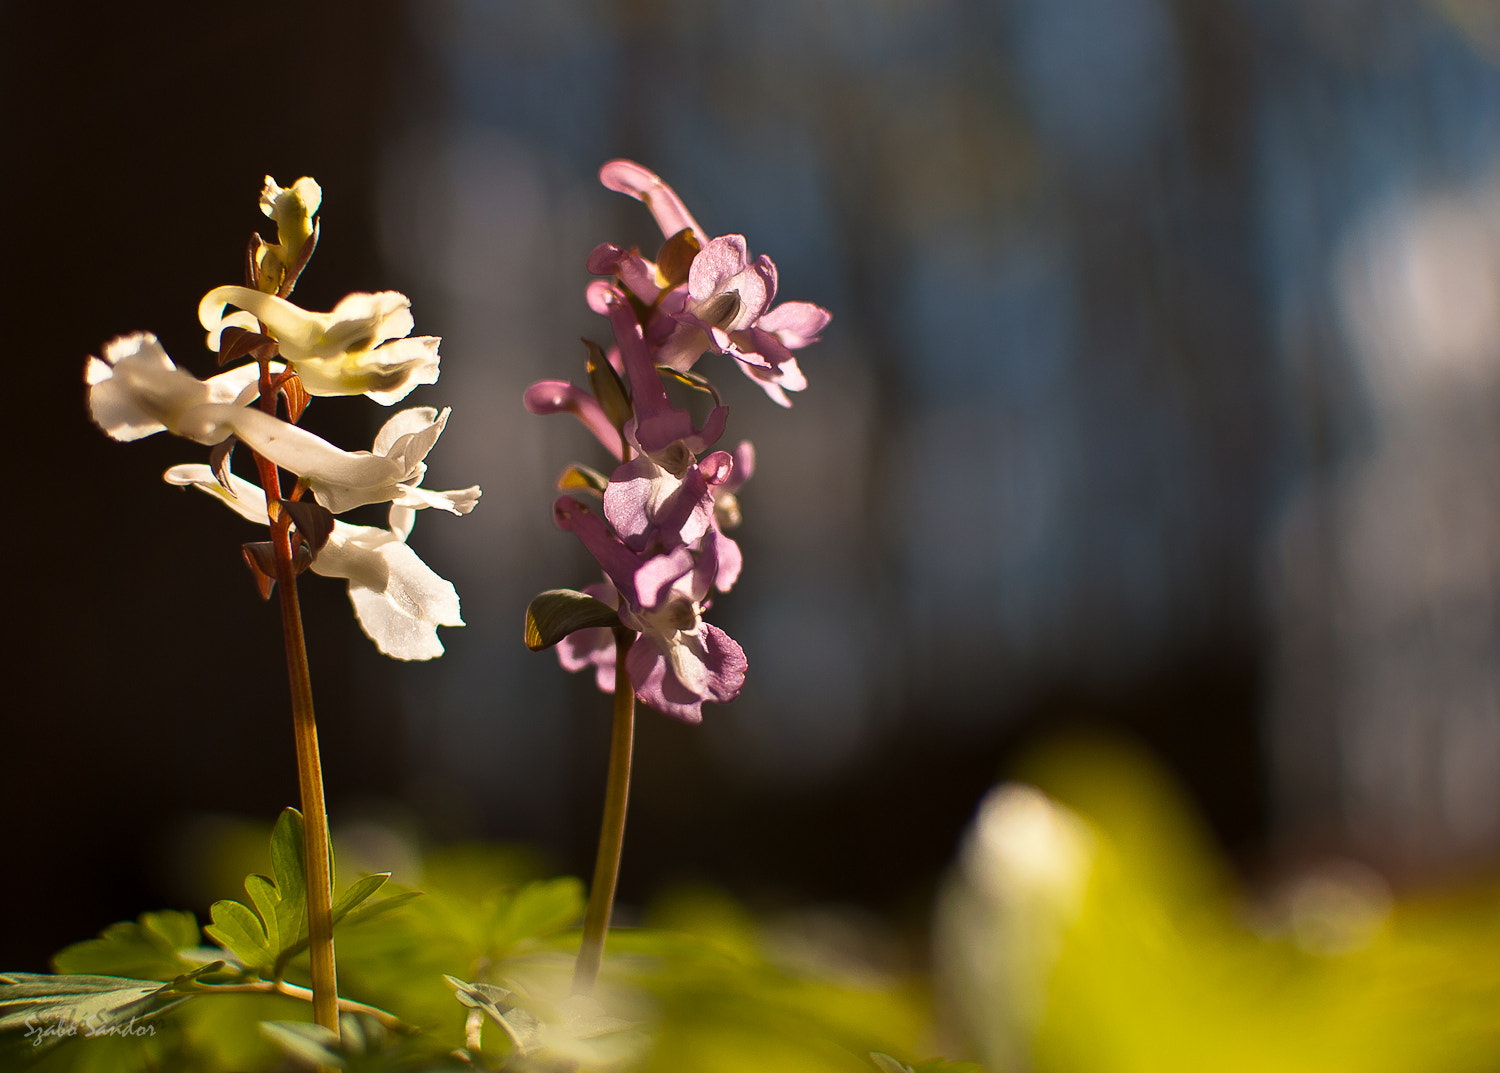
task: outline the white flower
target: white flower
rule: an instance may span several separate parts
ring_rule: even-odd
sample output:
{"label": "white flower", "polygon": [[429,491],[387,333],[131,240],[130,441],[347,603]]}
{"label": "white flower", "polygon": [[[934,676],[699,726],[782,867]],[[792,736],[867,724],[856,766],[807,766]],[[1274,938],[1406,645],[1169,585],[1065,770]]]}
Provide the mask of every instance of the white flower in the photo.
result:
{"label": "white flower", "polygon": [[231,434],[234,416],[258,396],[258,366],[240,366],[203,382],[175,366],[153,334],[143,332],[114,338],[103,346],[103,358],[91,357],[86,361],[85,380],[89,388],[89,405],[92,418],[111,438],[128,442],[166,430],[204,444],[216,444]]}
{"label": "white flower", "polygon": [[288,188],[281,188],[271,176],[267,174],[259,203],[262,212],[277,224],[279,245],[294,259],[312,233],[312,218],[320,208],[322,193],[320,185],[310,177],[301,177]]}
{"label": "white flower", "polygon": [[[437,635],[438,626],[463,626],[458,595],[452,584],[436,574],[406,544],[415,516],[413,509],[393,505],[390,516],[391,529],[355,525],[336,520],[329,539],[311,563],[314,574],[348,580],[349,596],[359,623],[382,653],[402,660],[427,660],[444,653]],[[268,520],[266,499],[260,487],[231,474],[227,490],[207,465],[179,465],[167,471],[163,478],[171,484],[195,487],[215,497],[250,521],[265,524]]]}
{"label": "white flower", "polygon": [[302,251],[314,234],[313,217],[320,207],[322,194],[320,185],[308,176],[300,178],[288,188],[281,188],[272,177],[267,174],[259,202],[262,212],[277,224],[278,244],[260,244],[255,252],[261,287],[271,293],[276,293],[283,285],[289,272],[307,257]]}
{"label": "white flower", "polygon": [[443,431],[451,411],[422,407],[403,410],[387,421],[375,438],[374,452],[348,452],[303,429],[252,410],[251,416],[236,423],[235,431],[248,446],[283,469],[297,474],[307,485],[319,503],[336,515],[362,505],[391,501],[395,506],[411,508],[437,507],[458,515],[470,512],[482,493],[477,486],[451,491],[431,491],[418,486],[426,473],[425,458]]}
{"label": "white flower", "polygon": [[406,409],[393,416],[377,435],[373,451],[347,452],[312,433],[248,405],[258,397],[258,367],[245,365],[203,382],[176,367],[152,334],[139,333],[111,340],[104,348],[104,359],[89,358],[85,372],[92,418],[115,440],[134,440],[165,430],[211,446],[233,434],[262,457],[303,479],[321,506],[336,514],[367,504],[386,502],[409,508],[437,507],[459,515],[470,511],[481,494],[478,486],[452,491],[432,491],[419,487],[426,470],[424,459],[441,434],[451,410],[426,407]]}
{"label": "white flower", "polygon": [[[209,331],[208,348],[217,352],[223,329],[232,325],[258,331],[261,325],[277,341],[280,354],[297,372],[309,394],[319,396],[364,394],[386,406],[400,400],[418,385],[435,383],[439,372],[438,337],[408,337],[414,325],[407,297],[395,291],[347,294],[330,313],[311,313],[284,299],[246,287],[222,286],[211,291],[200,301],[199,322]],[[245,312],[225,315],[225,306],[234,306]]]}

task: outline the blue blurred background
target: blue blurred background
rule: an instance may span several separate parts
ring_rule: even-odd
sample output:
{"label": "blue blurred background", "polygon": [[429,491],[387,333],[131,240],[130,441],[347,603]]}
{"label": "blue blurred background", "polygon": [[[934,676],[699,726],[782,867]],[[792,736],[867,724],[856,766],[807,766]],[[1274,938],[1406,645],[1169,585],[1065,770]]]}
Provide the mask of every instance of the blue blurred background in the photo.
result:
{"label": "blue blurred background", "polygon": [[[485,487],[473,516],[424,518],[411,543],[462,595],[466,623],[432,665],[390,664],[356,630],[341,586],[310,576],[303,588],[333,820],[432,839],[528,840],[580,875],[591,862],[608,736],[605,699],[520,643],[521,612],[535,591],[595,580],[588,558],[550,523],[551,483],[568,461],[602,462],[575,423],[527,416],[519,398],[534,379],[583,376],[580,336],[608,336],[582,302],[587,252],[599,241],[655,247],[650,216],[595,181],[602,161],[634,157],[673,184],[710,234],[741,233],[780,267],[780,298],[817,301],[835,314],[823,341],[801,357],[811,387],[782,412],[724,364],[703,363],[733,404],[729,438],[755,441],[759,469],[742,495],[746,573],[714,613],[751,658],[744,695],[696,728],[643,719],[622,894],[635,903],[682,877],[714,881],[759,905],[835,899],[917,921],[981,794],[1031,742],[1083,728],[1132,737],[1167,763],[1252,882],[1331,852],[1356,856],[1413,889],[1496,869],[1500,848],[1500,10],[1486,0],[698,0],[295,4],[274,0],[253,7],[4,5],[5,282],[14,466],[7,538],[12,609],[0,781],[10,800],[3,967],[38,970],[57,947],[157,904],[204,909],[188,834],[216,813],[269,819],[297,793],[277,618],[243,576],[240,521],[156,480],[161,469],[198,456],[181,441],[112,445],[86,420],[82,359],[114,334],[149,328],[199,376],[213,370],[194,313],[203,292],[238,278],[263,173],[323,183],[322,243],[297,296],[322,310],[351,290],[403,289],[422,333],[443,335],[443,378],[410,401],[455,408],[426,484]],[[360,400],[315,405],[310,425],[351,449],[364,445],[385,415]]]}

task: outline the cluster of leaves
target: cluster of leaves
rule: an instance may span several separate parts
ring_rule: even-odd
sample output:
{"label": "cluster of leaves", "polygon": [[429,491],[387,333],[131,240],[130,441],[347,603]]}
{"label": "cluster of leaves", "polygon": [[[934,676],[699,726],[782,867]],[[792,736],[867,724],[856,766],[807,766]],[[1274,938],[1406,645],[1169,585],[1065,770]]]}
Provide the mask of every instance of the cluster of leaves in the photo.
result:
{"label": "cluster of leaves", "polygon": [[727,1057],[793,1073],[871,1072],[870,1051],[910,1052],[925,1022],[918,993],[906,983],[844,979],[778,964],[753,921],[726,903],[699,897],[695,913],[667,913],[654,927],[613,931],[610,961],[593,997],[568,994],[585,892],[577,878],[550,876],[524,851],[462,846],[429,854],[422,863],[422,889],[373,900],[397,886],[381,874],[357,879],[336,900],[342,1014],[340,1040],[310,1021],[299,814],[287,809],[272,834],[270,874],[248,876],[244,901],[217,901],[204,929],[190,911],[160,911],[108,927],[99,937],[72,945],[53,958],[58,975],[12,974],[0,978],[0,1068],[49,1073],[119,1073],[160,1069],[211,1072],[325,1067],[375,1073],[476,1070],[540,1073],[565,1069],[655,1071],[722,1068]]}
{"label": "cluster of leaves", "polygon": [[[167,1061],[175,1068],[211,1068],[221,1058],[235,1063],[245,1052],[243,1031],[222,1032],[224,1018],[210,1007],[238,1004],[242,1027],[253,1031],[268,1013],[294,1017],[309,996],[305,985],[306,901],[302,816],[294,809],[283,811],[269,840],[273,875],[251,874],[244,882],[250,905],[225,898],[211,907],[212,923],[202,930],[213,943],[206,946],[194,913],[183,911],[147,912],[135,921],[112,924],[97,938],[73,944],[53,957],[57,975],[9,974],[0,977],[0,1064],[9,1070],[40,1061],[47,1068],[145,1069]],[[371,920],[415,897],[409,892],[371,902],[390,874],[375,874],[356,880],[335,900],[335,925]],[[250,1052],[260,1048],[252,1038]]]}

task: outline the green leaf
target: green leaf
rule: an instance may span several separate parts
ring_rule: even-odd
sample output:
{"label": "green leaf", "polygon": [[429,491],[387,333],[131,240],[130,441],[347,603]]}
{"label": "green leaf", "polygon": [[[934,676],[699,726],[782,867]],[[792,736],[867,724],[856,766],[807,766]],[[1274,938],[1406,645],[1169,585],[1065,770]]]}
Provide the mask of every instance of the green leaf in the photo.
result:
{"label": "green leaf", "polygon": [[527,647],[533,651],[539,651],[555,644],[576,630],[594,627],[614,627],[620,625],[616,611],[598,599],[573,590],[559,589],[543,592],[533,599],[526,611],[524,637]]}
{"label": "green leaf", "polygon": [[336,910],[334,923],[338,924],[342,920],[348,923],[362,923],[422,896],[422,891],[406,891],[353,909],[345,917],[341,917]]}
{"label": "green leaf", "polygon": [[335,925],[349,913],[367,900],[386,883],[391,873],[377,873],[362,877],[349,887],[333,902],[332,913]]}
{"label": "green leaf", "polygon": [[[204,930],[248,968],[268,972],[278,979],[289,960],[308,947],[306,879],[303,850],[304,822],[300,812],[289,807],[282,812],[272,832],[270,847],[273,877],[253,873],[244,880],[252,909],[243,903],[225,898],[210,908],[214,923]],[[333,903],[332,918],[335,925],[364,904],[389,878],[389,872],[360,878]],[[365,916],[389,907],[381,903],[365,907]],[[385,900],[397,905],[408,896]]]}
{"label": "green leaf", "polygon": [[557,485],[558,491],[569,492],[576,491],[587,492],[602,496],[608,485],[608,477],[592,468],[579,463],[571,463],[558,480]]}
{"label": "green leaf", "polygon": [[200,938],[196,917],[190,912],[168,910],[143,914],[134,922],[119,922],[106,927],[97,938],[74,943],[58,953],[53,959],[55,969],[62,974],[94,974],[130,978],[167,980],[194,969],[202,960],[183,956],[182,950],[199,948]]}
{"label": "green leaf", "polygon": [[69,1039],[118,1034],[135,1027],[132,1022],[142,1020],[184,1000],[185,996],[174,992],[171,984],[103,975],[57,975],[14,973],[0,975],[0,1067],[16,1070],[29,1055],[34,1060],[42,1052]]}
{"label": "green leaf", "polygon": [[470,982],[445,974],[444,978],[455,990],[455,997],[461,1005],[484,1012],[501,1027],[517,1052],[524,1055],[536,1049],[540,1041],[540,1023],[532,1013],[515,1005],[516,994],[508,988],[483,982]]}
{"label": "green leaf", "polygon": [[632,414],[627,388],[619,375],[597,344],[584,339],[588,354],[586,366],[591,389],[601,408],[616,430],[621,430]]}
{"label": "green leaf", "polygon": [[269,946],[269,941],[260,919],[251,909],[232,899],[221,899],[212,905],[210,911],[213,923],[205,927],[205,932],[227,950],[246,968],[267,969],[275,962],[275,956]]}
{"label": "green leaf", "polygon": [[391,1065],[381,1062],[378,1057],[374,1064],[362,1058],[366,1056],[377,1056],[387,1045],[388,1034],[378,1020],[365,1014],[344,1013],[340,1017],[340,1032],[337,1037],[333,1032],[318,1025],[302,1021],[262,1021],[259,1026],[263,1034],[295,1060],[316,1066],[361,1069],[390,1069]]}
{"label": "green leaf", "polygon": [[711,395],[716,405],[722,405],[722,398],[709,380],[700,374],[689,371],[680,371],[665,365],[657,365],[658,371],[671,376],[680,382],[694,389]]}
{"label": "green leaf", "polygon": [[319,1066],[345,1068],[347,1063],[338,1050],[338,1036],[332,1030],[316,1024],[304,1022],[270,1021],[261,1023],[261,1031],[288,1055],[294,1059],[315,1067]]}
{"label": "green leaf", "polygon": [[[273,829],[270,845],[273,875],[277,899],[275,913],[278,942],[273,942],[273,948],[281,952],[307,937],[307,901],[304,859],[304,822],[300,811],[287,807],[281,813]],[[271,931],[268,919],[267,932]]]}
{"label": "green leaf", "polygon": [[583,915],[586,898],[582,882],[575,877],[566,876],[532,882],[523,887],[501,908],[497,921],[497,938],[509,944],[527,939],[544,937],[571,926]]}
{"label": "green leaf", "polygon": [[[279,951],[282,947],[282,932],[280,924],[278,908],[280,900],[276,885],[272,880],[262,874],[253,874],[246,877],[244,886],[259,917],[265,934],[268,950]],[[295,928],[291,937],[295,941],[296,935]]]}

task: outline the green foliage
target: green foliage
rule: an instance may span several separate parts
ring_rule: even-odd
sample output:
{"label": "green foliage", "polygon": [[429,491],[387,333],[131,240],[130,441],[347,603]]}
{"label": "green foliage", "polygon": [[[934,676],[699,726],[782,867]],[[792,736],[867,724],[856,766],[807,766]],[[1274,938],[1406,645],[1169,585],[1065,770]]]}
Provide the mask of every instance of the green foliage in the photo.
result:
{"label": "green foliage", "polygon": [[976,1063],[950,1061],[940,1058],[927,1059],[914,1065],[903,1063],[889,1055],[878,1052],[872,1052],[869,1057],[881,1073],[984,1073],[983,1068]]}
{"label": "green foliage", "polygon": [[401,1018],[454,1048],[465,1042],[465,1012],[444,980],[445,975],[476,981],[538,974],[564,976],[571,966],[566,950],[577,941],[569,932],[583,916],[584,896],[582,883],[573,877],[540,878],[537,862],[524,854],[492,847],[456,847],[435,852],[423,864],[422,897],[339,938],[340,985],[365,1001],[400,1013]]}
{"label": "green foliage", "polygon": [[191,912],[165,910],[144,913],[134,922],[122,922],[110,925],[96,938],[72,944],[54,956],[53,965],[57,972],[64,974],[92,974],[152,980],[166,980],[197,969],[206,961],[219,957],[219,952],[201,948],[197,919]]}
{"label": "green foliage", "polygon": [[185,976],[169,984],[103,975],[56,975],[19,973],[0,975],[0,1067],[16,1070],[40,1058],[44,1051],[73,1039],[90,1039],[154,1033],[144,1022],[184,998],[176,987],[189,977]]}
{"label": "green foliage", "polygon": [[309,1068],[321,1066],[350,1070],[354,1073],[382,1073],[404,1069],[434,1069],[427,1060],[407,1055],[390,1046],[390,1036],[378,1020],[367,1015],[346,1014],[340,1017],[340,1031],[337,1037],[332,1031],[316,1024],[302,1021],[267,1021],[260,1024],[261,1033],[288,1058]]}
{"label": "green foliage", "polygon": [[[574,994],[553,998],[481,982],[469,983],[448,975],[446,978],[460,1004],[487,1016],[503,1032],[507,1045],[503,1050],[509,1067],[517,1059],[533,1059],[550,1067],[562,1064],[569,1068],[604,1069],[619,1067],[643,1051],[648,1044],[639,1024],[609,1014],[600,1002],[590,996]],[[485,1061],[481,1048],[482,1026],[471,1017],[465,1054],[472,1060]]]}
{"label": "green foliage", "polygon": [[[307,905],[302,816],[295,808],[284,809],[271,834],[272,878],[255,873],[245,879],[245,889],[254,908],[228,898],[215,902],[211,908],[213,923],[203,930],[230,952],[242,966],[281,980],[289,960],[307,948]],[[362,905],[386,883],[390,873],[380,873],[360,878],[333,901],[332,914],[335,926]],[[364,909],[365,916],[393,908],[397,900],[389,899]],[[398,897],[403,901],[415,895],[407,894]]]}
{"label": "green foliage", "polygon": [[996,1070],[1020,1065],[1042,1073],[1263,1073],[1324,1073],[1494,1073],[1500,1048],[1500,961],[1473,952],[1500,950],[1500,891],[1493,889],[1441,902],[1401,904],[1374,872],[1348,862],[1304,875],[1251,909],[1174,789],[1142,758],[1111,748],[1093,746],[1052,752],[1028,771],[1046,793],[1010,790],[1017,809],[984,807],[963,859],[963,878],[950,888],[938,920],[938,967],[956,1000],[947,1013],[985,1063]]}

